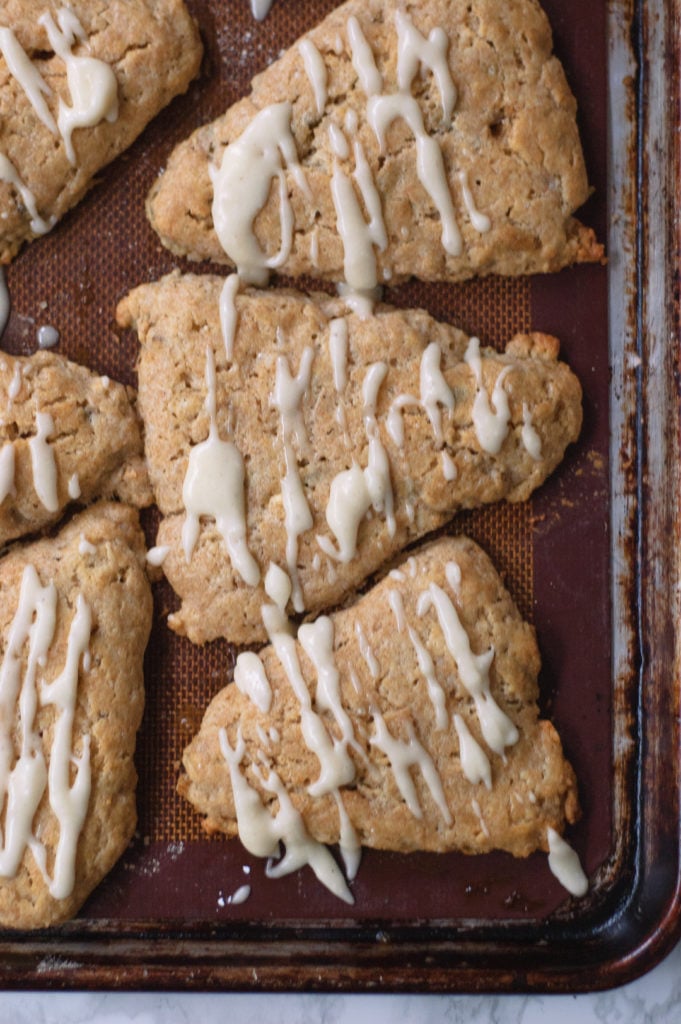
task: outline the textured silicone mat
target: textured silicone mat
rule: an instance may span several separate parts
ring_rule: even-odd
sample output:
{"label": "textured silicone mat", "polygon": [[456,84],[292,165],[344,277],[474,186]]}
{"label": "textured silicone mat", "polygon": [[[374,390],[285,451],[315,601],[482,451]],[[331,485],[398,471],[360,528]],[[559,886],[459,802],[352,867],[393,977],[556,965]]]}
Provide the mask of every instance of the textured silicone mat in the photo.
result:
{"label": "textured silicone mat", "polygon": [[[603,267],[583,267],[545,279],[486,279],[452,287],[408,284],[385,297],[400,306],[419,306],[499,347],[516,332],[546,329],[562,338],[563,355],[581,377],[585,390],[584,435],[553,479],[526,505],[496,507],[458,517],[449,529],[470,534],[490,553],[525,617],[536,624],[543,657],[542,707],[555,721],[579,778],[585,817],[569,835],[591,873],[610,852],[609,571],[607,460],[608,433],[607,280]],[[180,757],[212,695],[230,680],[235,653],[221,641],[200,649],[169,633],[164,620],[175,599],[163,582],[155,587],[156,619],[146,661],[147,707],[138,745],[139,831],[131,850],[82,910],[83,920],[254,921],[305,919],[482,920],[501,922],[519,917],[538,921],[567,901],[541,854],[519,864],[503,854],[480,857],[366,853],[354,888],[357,904],[349,910],[323,890],[308,871],[273,883],[236,842],[204,839],[197,815],[175,793]],[[13,314],[2,345],[12,352],[34,352],[38,326],[48,323],[59,328],[61,353],[135,386],[136,340],[115,330],[114,307],[127,290],[177,267],[193,270],[163,250],[144,217],[144,198],[174,144],[246,92],[250,78],[334,6],[333,0],[277,0],[264,23],[253,21],[246,0],[189,2],[201,28],[206,50],[201,78],[148,128],[135,145],[105,172],[87,199],[49,235],[24,251],[8,272]],[[545,4],[556,33],[556,47],[578,99],[589,172],[597,193],[583,217],[603,235],[605,220],[605,5],[551,1]],[[253,892],[244,905],[230,905],[227,898],[244,880],[246,866]],[[143,518],[152,544],[157,515],[152,511]]]}

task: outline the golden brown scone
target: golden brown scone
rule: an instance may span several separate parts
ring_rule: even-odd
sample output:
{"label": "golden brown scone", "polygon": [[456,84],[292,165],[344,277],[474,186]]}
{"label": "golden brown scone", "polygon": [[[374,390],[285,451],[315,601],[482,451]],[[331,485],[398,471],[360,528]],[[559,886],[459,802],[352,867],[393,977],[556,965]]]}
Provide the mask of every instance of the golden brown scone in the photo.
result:
{"label": "golden brown scone", "polygon": [[[458,280],[491,273],[513,275],[552,271],[575,262],[601,260],[604,252],[591,231],[572,216],[590,194],[576,122],[576,104],[552,47],[551,27],[536,0],[406,0],[349,0],[308,33],[305,46],[295,45],[252,81],[252,93],[177,147],[148,196],[148,217],[163,243],[176,254],[238,266],[247,280],[256,281],[266,258],[287,276],[307,275],[336,282],[346,280],[355,289],[397,283],[412,275],[425,280]],[[252,210],[254,245],[262,250],[260,266],[217,237],[212,186],[227,146],[239,139],[250,148],[246,172],[230,174],[226,198],[235,197],[231,225],[250,208],[245,191],[257,182],[265,194]],[[418,62],[398,61],[398,7],[406,36],[411,24],[422,36],[421,50],[435,32],[434,50],[446,54],[445,70],[431,57],[436,73],[419,74]],[[354,213],[371,223],[375,280],[348,264],[365,251],[361,242],[343,243]],[[292,235],[282,226],[279,173],[283,167],[293,218]],[[256,139],[244,133],[268,107],[270,121]],[[426,167],[439,160],[428,135],[444,159],[444,178]],[[449,234],[461,233],[461,247],[443,238],[444,220]],[[344,189],[354,193],[357,209],[349,197],[335,199]],[[300,168],[284,148],[295,146]],[[372,52],[362,58],[362,36]],[[370,71],[374,62],[379,82],[372,84]],[[396,100],[403,105],[391,114],[387,107]],[[477,213],[490,220],[488,225],[477,221]]]}
{"label": "golden brown scone", "polygon": [[3,353],[0,360],[0,545],[55,523],[74,500],[84,505],[99,497],[115,497],[141,508],[151,503],[152,497],[143,455],[140,428],[128,390],[121,384],[100,376],[54,352],[39,351],[28,357],[16,357]]}
{"label": "golden brown scone", "polygon": [[[179,790],[205,818],[205,830],[240,836],[248,848],[268,833],[251,802],[254,791],[272,816],[284,809],[275,776],[302,817],[307,834],[321,844],[342,842],[338,794],[360,845],[400,851],[460,851],[474,855],[500,849],[520,857],[548,848],[547,828],[561,832],[580,815],[575,776],[552,724],[537,717],[539,654],[533,628],[524,622],[486,554],[469,539],[457,536],[427,545],[349,608],[301,627],[296,640],[276,638],[256,656],[249,651],[238,659],[234,680],[212,699],[198,733],[185,752]],[[495,705],[497,716],[488,731],[480,727]],[[240,790],[235,807],[234,782]]]}
{"label": "golden brown scone", "polygon": [[134,748],[144,704],[143,656],[151,624],[152,599],[144,568],[145,546],[135,510],[118,504],[101,503],[81,513],[53,537],[15,548],[0,561],[0,699],[3,708],[0,777],[0,923],[5,927],[26,929],[46,926],[70,918],[115,863],[131,839],[136,825]]}
{"label": "golden brown scone", "polygon": [[[182,0],[74,0],[66,6],[45,0],[5,0],[0,13],[0,263],[9,263],[25,241],[44,233],[84,196],[98,171],[129,146],[148,123],[175,95],[184,92],[199,68],[202,50],[197,30]],[[103,62],[96,66],[103,83],[100,103],[94,76],[85,63],[74,62],[70,75],[83,78],[84,94],[94,98],[92,108],[84,100],[82,116],[59,114],[60,108],[77,106],[67,82],[67,55]],[[56,52],[43,18],[50,15],[55,28],[64,30]],[[30,64],[23,72],[17,69],[17,62]],[[36,93],[43,98],[35,103],[29,97]],[[74,14],[84,36],[72,22]],[[65,117],[74,123],[70,133]]]}
{"label": "golden brown scone", "polygon": [[[198,644],[221,635],[238,644],[265,639],[259,611],[264,598],[263,581],[271,561],[288,571],[295,591],[288,610],[314,612],[336,605],[407,544],[446,522],[459,510],[501,500],[524,501],[556,466],[581,426],[581,388],[568,367],[557,360],[558,341],[542,334],[516,336],[503,355],[488,348],[481,352],[482,388],[466,355],[471,340],[455,327],[435,321],[427,313],[380,307],[368,320],[347,311],[340,301],[281,290],[244,292],[236,297],[237,324],[232,360],[228,366],[219,319],[220,277],[170,275],[159,282],[137,288],[118,306],[118,323],[136,328],[140,340],[138,405],[144,424],[147,463],[157,502],[164,516],[156,543],[169,549],[162,568],[183,604],[169,619],[170,626]],[[233,567],[211,498],[199,511],[200,528],[195,546],[182,541],[201,481],[207,489],[222,472],[206,464],[191,485],[190,460],[204,459],[219,443],[236,449],[243,461],[246,544],[256,565],[254,580]],[[509,422],[501,419],[496,453],[480,428],[479,404],[501,402],[508,400]],[[341,512],[361,493],[356,542],[327,522],[338,493]],[[207,351],[214,354],[217,382],[214,428],[205,404],[210,392],[206,382]],[[331,358],[331,335],[347,331],[347,357]],[[299,484],[302,491],[302,523],[291,510]],[[223,451],[217,462],[227,471],[228,453]],[[336,390],[336,371],[348,377]]]}

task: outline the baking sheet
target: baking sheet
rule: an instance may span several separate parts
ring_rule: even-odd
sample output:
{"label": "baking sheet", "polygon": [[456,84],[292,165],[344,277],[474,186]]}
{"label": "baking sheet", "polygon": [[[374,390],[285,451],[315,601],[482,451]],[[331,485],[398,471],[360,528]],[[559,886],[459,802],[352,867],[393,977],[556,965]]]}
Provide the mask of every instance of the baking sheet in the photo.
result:
{"label": "baking sheet", "polygon": [[[578,100],[580,126],[594,195],[580,215],[609,244],[610,267],[581,267],[529,280],[490,279],[457,286],[406,285],[388,295],[398,305],[419,305],[498,346],[519,330],[545,330],[561,338],[562,354],[582,380],[586,400],[583,436],[555,475],[528,504],[482,510],[458,518],[450,529],[468,532],[490,552],[525,617],[534,622],[543,658],[541,709],[554,720],[578,777],[584,818],[567,833],[593,882],[587,898],[574,902],[554,879],[542,853],[519,862],[502,853],[481,857],[365,852],[354,887],[355,907],[341,905],[306,870],[274,882],[237,842],[203,838],[197,816],[174,793],[179,759],[212,695],[231,678],[234,652],[220,641],[200,650],[170,633],[164,620],[175,599],[164,583],[155,587],[156,621],[146,661],[147,709],[138,744],[140,826],[133,846],[72,922],[43,936],[3,936],[0,982],[9,985],[216,987],[426,988],[442,990],[591,987],[622,980],[654,955],[619,936],[634,893],[641,895],[644,833],[648,858],[662,840],[660,831],[645,832],[643,729],[655,724],[658,744],[671,744],[670,727],[656,705],[643,727],[635,632],[641,617],[640,429],[635,420],[642,387],[616,380],[640,358],[640,301],[630,291],[640,268],[635,244],[636,109],[626,108],[621,139],[613,141],[613,95],[636,96],[632,49],[638,9],[623,3],[545,1],[559,55]],[[49,322],[60,330],[60,352],[133,385],[136,339],[114,329],[114,306],[129,288],[184,264],[163,250],[144,218],[143,199],[174,144],[246,92],[249,79],[335,5],[332,0],[277,0],[264,23],[253,21],[246,0],[190,2],[207,47],[201,78],[149,127],[137,143],[101,176],[100,184],[55,231],[26,250],[7,273],[14,308],[2,347],[24,354],[35,350],[37,327]],[[655,896],[664,910],[651,915],[659,950],[678,925],[669,880]],[[248,901],[233,905],[228,898],[246,881],[252,888]],[[668,875],[677,863],[676,850],[666,842]],[[152,544],[156,521],[153,511],[144,520]],[[613,164],[623,158],[619,184],[613,185]]]}

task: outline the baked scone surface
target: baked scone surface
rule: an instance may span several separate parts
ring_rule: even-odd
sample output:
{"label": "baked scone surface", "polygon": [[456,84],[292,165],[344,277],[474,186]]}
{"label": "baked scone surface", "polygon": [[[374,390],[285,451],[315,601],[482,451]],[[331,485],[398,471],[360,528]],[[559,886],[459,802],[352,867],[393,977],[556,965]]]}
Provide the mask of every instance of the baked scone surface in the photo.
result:
{"label": "baked scone surface", "polygon": [[548,829],[558,834],[579,815],[574,775],[551,723],[539,719],[537,709],[539,657],[533,629],[523,621],[487,556],[469,538],[459,537],[432,542],[399,566],[350,608],[301,626],[294,640],[270,603],[265,607],[273,641],[258,654],[243,653],[236,662],[235,681],[219,692],[210,704],[198,734],[186,750],[179,788],[205,818],[205,829],[240,836],[248,849],[262,856],[274,856],[280,839],[287,853],[277,871],[283,873],[296,858],[307,860],[337,895],[349,898],[317,844],[339,843],[344,856],[356,865],[357,845],[404,851],[424,850],[481,853],[500,848],[520,857],[549,846]]}
{"label": "baked scone surface", "polygon": [[99,497],[116,497],[142,508],[152,500],[143,454],[141,432],[130,393],[124,386],[50,351],[39,351],[28,357],[0,355],[0,546],[57,522],[71,503],[86,504]]}
{"label": "baked scone surface", "polygon": [[13,550],[0,560],[0,702],[2,706],[0,780],[0,925],[24,929],[48,926],[73,916],[95,886],[108,873],[131,840],[136,822],[134,748],[144,704],[143,657],[151,625],[152,605],[150,587],[144,571],[144,539],[134,509],[106,502],[77,515],[59,534]]}
{"label": "baked scone surface", "polygon": [[171,275],[156,283],[138,287],[118,305],[119,324],[135,327],[140,339],[139,398],[150,477],[163,518],[157,537],[158,547],[169,548],[162,567],[183,605],[169,620],[172,627],[198,643],[223,635],[236,645],[266,639],[258,612],[264,596],[262,582],[271,561],[286,569],[292,581],[290,612],[314,612],[343,602],[379,566],[409,543],[443,524],[459,510],[501,500],[524,501],[556,466],[581,426],[581,388],[567,366],[557,360],[557,340],[541,334],[517,336],[502,353],[480,347],[463,333],[421,312],[379,307],[370,319],[349,312],[340,301],[281,290],[238,294],[232,306],[236,325],[228,359],[220,317],[223,278]]}
{"label": "baked scone surface", "polygon": [[46,232],[86,193],[98,171],[129,146],[148,123],[175,95],[184,92],[198,71],[202,52],[198,31],[182,0],[74,0],[65,6],[46,0],[5,0],[0,11],[0,263],[9,263],[24,242]]}
{"label": "baked scone surface", "polygon": [[550,24],[536,0],[431,0],[398,4],[393,0],[348,0],[253,80],[251,93],[177,147],[148,196],[148,216],[164,244],[178,254],[237,266],[245,280],[262,283],[270,270],[345,283],[357,292],[415,277],[427,281],[458,280],[491,273],[512,275],[553,271],[571,263],[602,259],[602,248],[573,215],[590,194],[576,121],[576,105],[559,62],[553,54]]}

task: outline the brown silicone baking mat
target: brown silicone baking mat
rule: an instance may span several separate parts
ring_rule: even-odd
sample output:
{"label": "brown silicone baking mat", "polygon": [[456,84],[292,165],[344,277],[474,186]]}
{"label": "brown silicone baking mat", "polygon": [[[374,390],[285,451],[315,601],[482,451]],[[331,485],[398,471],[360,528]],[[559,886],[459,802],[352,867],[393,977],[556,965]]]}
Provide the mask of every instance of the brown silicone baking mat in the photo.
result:
{"label": "brown silicone baking mat", "polygon": [[[632,818],[622,803],[622,770],[630,796],[641,781],[630,759],[623,770],[616,758],[620,724],[613,688],[612,603],[611,364],[608,345],[609,267],[587,266],[529,280],[486,279],[461,285],[428,286],[412,282],[385,295],[401,306],[420,306],[499,347],[519,330],[545,330],[561,338],[561,354],[583,381],[585,421],[581,438],[546,485],[527,504],[495,507],[459,516],[449,529],[470,534],[489,552],[523,613],[536,626],[542,657],[541,710],[555,722],[577,774],[584,817],[567,833],[593,883],[584,901],[572,900],[553,877],[542,853],[519,862],[508,856],[404,855],[366,851],[353,888],[356,903],[348,908],[320,886],[308,869],[274,882],[237,841],[204,838],[197,815],[175,793],[179,760],[210,698],[231,679],[235,652],[219,641],[200,649],[169,632],[164,619],[176,600],[165,583],[155,584],[155,624],[146,660],[147,706],[138,744],[139,828],[132,846],[74,921],[39,938],[4,936],[5,985],[369,988],[380,981],[392,988],[555,988],[561,985],[556,943],[564,942],[574,962],[580,942],[586,962],[609,902],[636,877],[636,860],[626,859],[633,843],[620,831]],[[336,5],[332,0],[276,0],[264,23],[252,19],[247,0],[189,0],[207,48],[200,78],[151,124],[134,146],[103,173],[86,200],[49,235],[27,248],[7,271],[13,311],[2,345],[11,352],[32,353],[39,325],[54,324],[60,334],[59,351],[115,378],[135,385],[136,338],[115,328],[115,305],[130,288],[184,264],[163,249],[145,219],[143,199],[175,143],[247,92],[249,79]],[[578,101],[579,119],[593,196],[579,215],[605,242],[608,237],[608,7],[602,0],[545,0],[556,49]],[[536,970],[516,968],[527,949],[535,950]],[[239,905],[228,899],[246,881],[252,895]],[[157,518],[152,510],[143,517],[152,544]]]}

